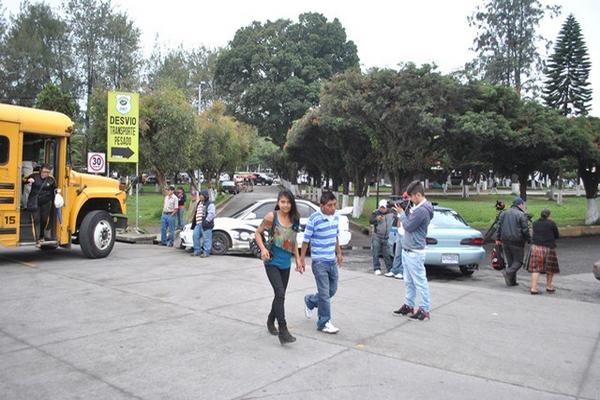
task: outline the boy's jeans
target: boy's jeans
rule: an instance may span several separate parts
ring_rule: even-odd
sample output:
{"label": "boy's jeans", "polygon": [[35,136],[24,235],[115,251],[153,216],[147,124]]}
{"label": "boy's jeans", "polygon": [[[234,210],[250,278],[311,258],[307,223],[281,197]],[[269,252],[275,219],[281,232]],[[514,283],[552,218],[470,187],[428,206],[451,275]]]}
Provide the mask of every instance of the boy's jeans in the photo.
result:
{"label": "boy's jeans", "polygon": [[322,330],[327,322],[331,320],[331,308],[330,303],[337,290],[338,284],[338,268],[335,261],[325,261],[313,260],[311,268],[315,277],[318,293],[305,296],[305,300],[306,306],[310,309],[318,308],[318,316],[317,329]]}
{"label": "boy's jeans", "polygon": [[211,255],[213,230],[211,229],[204,229],[203,232],[202,236],[203,240],[203,250],[205,255],[207,256]]}
{"label": "boy's jeans", "polygon": [[405,249],[402,252],[402,261],[404,268],[404,279],[406,290],[406,298],[405,303],[411,307],[415,307],[415,300],[417,288],[419,290],[421,297],[421,307],[426,311],[430,311],[430,301],[429,288],[424,264],[425,258],[425,253],[421,252],[409,251]]}
{"label": "boy's jeans", "polygon": [[200,241],[203,235],[203,232],[201,224],[196,224],[195,228],[194,226],[192,241],[193,239],[193,248],[194,254],[200,254],[201,250]]}
{"label": "boy's jeans", "polygon": [[184,213],[185,209],[180,207],[179,209],[178,207],[177,218],[177,229],[183,230],[184,220]]}

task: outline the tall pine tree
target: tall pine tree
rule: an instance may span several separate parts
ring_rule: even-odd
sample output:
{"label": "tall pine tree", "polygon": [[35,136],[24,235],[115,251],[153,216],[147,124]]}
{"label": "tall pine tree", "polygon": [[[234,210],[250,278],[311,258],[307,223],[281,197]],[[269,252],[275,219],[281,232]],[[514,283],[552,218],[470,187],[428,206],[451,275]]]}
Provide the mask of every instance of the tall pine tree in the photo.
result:
{"label": "tall pine tree", "polygon": [[590,103],[592,99],[592,93],[588,79],[591,66],[587,49],[581,32],[580,25],[571,13],[566,20],[562,27],[557,40],[554,53],[549,60],[546,72],[547,77],[544,90],[544,99],[547,105],[560,110],[565,115],[587,115],[590,108]]}

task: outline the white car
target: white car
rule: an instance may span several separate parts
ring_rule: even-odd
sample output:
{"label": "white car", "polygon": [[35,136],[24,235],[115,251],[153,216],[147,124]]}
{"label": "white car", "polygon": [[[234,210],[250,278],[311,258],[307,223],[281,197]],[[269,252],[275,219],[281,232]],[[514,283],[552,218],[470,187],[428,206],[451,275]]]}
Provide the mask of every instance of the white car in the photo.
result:
{"label": "white car", "polygon": [[[249,243],[254,237],[255,230],[262,221],[266,214],[274,210],[277,200],[273,198],[263,200],[253,203],[239,211],[230,217],[216,217],[213,232],[212,254],[221,255],[231,252],[242,253],[251,253]],[[301,229],[297,236],[297,243],[301,246],[304,229],[310,215],[319,210],[319,206],[306,200],[295,200],[301,217],[300,221]],[[351,213],[352,207],[336,211],[339,215],[339,237],[340,246],[347,246],[351,239],[351,234],[347,215]],[[187,249],[193,247],[191,224],[187,224],[180,235],[181,241],[180,247]]]}

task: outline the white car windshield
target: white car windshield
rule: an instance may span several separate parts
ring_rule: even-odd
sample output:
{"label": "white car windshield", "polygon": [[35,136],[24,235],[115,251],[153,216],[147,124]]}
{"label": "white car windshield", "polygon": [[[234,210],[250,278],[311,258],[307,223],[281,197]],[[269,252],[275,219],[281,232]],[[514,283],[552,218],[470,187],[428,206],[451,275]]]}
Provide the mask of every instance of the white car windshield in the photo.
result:
{"label": "white car windshield", "polygon": [[431,222],[433,226],[442,228],[463,227],[468,226],[465,220],[456,212],[452,210],[444,209],[435,209],[433,218]]}

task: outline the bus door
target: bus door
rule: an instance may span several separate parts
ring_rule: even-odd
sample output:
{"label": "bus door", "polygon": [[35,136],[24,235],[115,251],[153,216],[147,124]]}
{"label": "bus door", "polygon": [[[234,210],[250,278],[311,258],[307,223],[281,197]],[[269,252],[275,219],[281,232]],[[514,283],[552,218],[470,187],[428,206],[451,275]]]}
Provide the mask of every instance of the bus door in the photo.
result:
{"label": "bus door", "polygon": [[0,245],[7,246],[17,246],[19,236],[20,204],[21,174],[19,169],[20,161],[19,125],[15,123],[11,123],[0,121]]}

